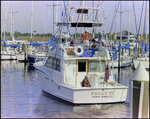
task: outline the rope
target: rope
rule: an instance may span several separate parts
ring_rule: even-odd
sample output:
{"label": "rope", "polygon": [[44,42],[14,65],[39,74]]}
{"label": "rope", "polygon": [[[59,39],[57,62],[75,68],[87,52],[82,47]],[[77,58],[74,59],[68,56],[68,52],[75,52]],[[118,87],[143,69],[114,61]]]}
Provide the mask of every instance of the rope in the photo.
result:
{"label": "rope", "polygon": [[[65,4],[65,0],[64,2],[64,4],[65,12],[67,21],[68,23],[67,13]],[[67,30],[68,28],[70,38],[71,38],[70,31],[69,27],[67,25]]]}
{"label": "rope", "polygon": [[[77,25],[76,24],[75,35],[75,41],[76,39],[76,32],[79,20],[80,14],[78,14]],[[82,1],[81,0],[80,4],[80,8],[82,4],[81,5]],[[83,13],[83,8],[82,11]]]}
{"label": "rope", "polygon": [[133,6],[134,14],[135,21],[136,31],[136,35],[137,33],[137,27],[136,16],[135,11],[134,0],[133,2]]}
{"label": "rope", "polygon": [[[98,10],[96,10],[95,19],[96,21]],[[97,8],[98,8],[100,4],[98,3],[101,1],[98,1]],[[93,29],[92,34],[94,34],[94,26]]]}
{"label": "rope", "polygon": [[146,7],[145,14],[144,23],[143,36],[142,46],[141,50],[141,54],[142,54],[144,42],[145,33],[145,29],[146,23],[145,25],[146,21],[146,17],[147,7],[147,0],[146,2]]}
{"label": "rope", "polygon": [[136,44],[134,51],[135,54],[135,50],[137,46],[138,39],[140,28],[142,16],[143,9],[144,3],[144,2],[143,0],[142,7],[140,20],[139,27],[137,35],[137,39]]}
{"label": "rope", "polygon": [[[116,10],[114,12],[113,18],[110,30],[110,34],[113,26],[113,24],[115,20],[116,15],[115,12],[117,13],[118,8],[115,6]],[[118,5],[119,7],[119,2]]]}

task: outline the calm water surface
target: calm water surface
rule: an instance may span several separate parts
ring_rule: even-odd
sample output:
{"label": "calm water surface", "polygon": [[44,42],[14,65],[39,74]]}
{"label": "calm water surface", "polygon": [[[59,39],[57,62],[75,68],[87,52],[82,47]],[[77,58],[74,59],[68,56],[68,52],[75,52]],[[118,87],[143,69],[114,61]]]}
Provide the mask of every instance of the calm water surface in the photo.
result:
{"label": "calm water surface", "polygon": [[[50,97],[43,93],[39,82],[37,73],[34,67],[28,64],[25,65],[24,63],[19,63],[15,61],[1,61],[1,118],[24,118],[22,117],[29,118],[40,117],[43,118],[45,117],[50,118],[55,118],[59,117],[64,118],[74,117],[75,118],[79,117],[94,118],[110,117],[117,118],[124,118],[129,117],[130,113],[129,106],[129,90],[128,88],[128,93],[126,101],[124,104],[118,104],[96,105],[89,105],[73,106],[63,102]],[[129,79],[133,72],[132,67],[127,67],[129,68],[125,68],[121,69],[121,78],[120,83],[129,86]],[[117,81],[118,79],[118,69],[114,69],[113,71],[115,80]]]}

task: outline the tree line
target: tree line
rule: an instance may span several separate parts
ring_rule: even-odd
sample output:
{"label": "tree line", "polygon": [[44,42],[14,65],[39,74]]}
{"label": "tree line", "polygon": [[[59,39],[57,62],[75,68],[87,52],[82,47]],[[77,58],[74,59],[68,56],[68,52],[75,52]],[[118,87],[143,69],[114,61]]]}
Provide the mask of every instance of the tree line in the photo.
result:
{"label": "tree line", "polygon": [[[51,37],[53,35],[50,33],[45,33],[47,34],[41,33],[43,34],[36,33],[38,34],[32,33],[32,36],[45,37]],[[31,36],[31,33],[23,33],[15,31],[14,35],[15,37],[20,36]],[[5,36],[10,36],[11,35],[10,32],[6,32],[5,30]],[[4,32],[2,32],[2,36],[4,36]]]}
{"label": "tree line", "polygon": [[[45,33],[47,34],[43,33],[42,34],[36,33],[35,29],[33,32],[35,33],[32,33],[32,36],[41,37],[52,37],[52,34],[50,33]],[[15,31],[14,35],[15,37],[20,36],[31,36],[31,33],[23,33]],[[99,33],[95,33],[95,37],[102,37],[102,33],[100,31]],[[107,34],[108,38],[109,38],[110,33],[106,33],[106,35],[103,31],[103,37],[107,38],[106,37]],[[5,30],[5,36],[10,36],[10,32],[6,32]],[[82,34],[76,33],[76,37],[81,37]],[[75,37],[75,34],[71,34],[71,36]],[[4,36],[4,32],[2,32],[2,36]],[[147,38],[149,38],[149,34],[147,34]],[[113,36],[116,34],[114,33],[111,35]],[[92,36],[92,35],[90,32],[89,34]],[[145,37],[146,39],[146,35],[145,33]],[[138,35],[141,36],[141,34]]]}
{"label": "tree line", "polygon": [[[41,34],[37,33],[33,32],[35,33],[32,33],[32,36],[43,37],[52,37],[52,34],[50,33],[45,33],[47,34],[43,33]],[[14,35],[15,37],[20,36],[31,36],[31,34],[31,33],[23,33],[15,31]],[[102,37],[102,34],[100,32],[96,34],[95,33],[95,37]],[[5,36],[10,36],[11,35],[10,32],[6,32],[5,30]],[[76,33],[76,37],[79,37],[83,34]],[[2,36],[4,36],[4,32],[2,32]],[[72,34],[70,35],[75,36],[75,34]],[[107,35],[103,34],[104,37]],[[89,34],[92,36],[92,35],[90,32]]]}

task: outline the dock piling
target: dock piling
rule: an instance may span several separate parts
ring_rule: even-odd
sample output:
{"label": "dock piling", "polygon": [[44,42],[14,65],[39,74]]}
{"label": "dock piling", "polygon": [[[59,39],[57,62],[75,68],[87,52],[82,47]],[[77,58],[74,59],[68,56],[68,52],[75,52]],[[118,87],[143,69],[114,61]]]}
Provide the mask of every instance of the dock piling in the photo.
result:
{"label": "dock piling", "polygon": [[148,107],[149,101],[149,76],[142,63],[143,62],[140,62],[137,68],[131,77],[130,82],[130,117],[133,118],[149,118],[149,105]]}

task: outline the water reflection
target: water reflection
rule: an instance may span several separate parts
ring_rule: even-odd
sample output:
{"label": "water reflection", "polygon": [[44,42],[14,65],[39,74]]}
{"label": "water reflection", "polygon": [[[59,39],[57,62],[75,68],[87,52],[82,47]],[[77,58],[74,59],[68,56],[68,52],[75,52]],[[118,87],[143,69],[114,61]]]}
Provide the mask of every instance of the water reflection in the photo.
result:
{"label": "water reflection", "polygon": [[[11,117],[18,118],[30,118],[30,117],[34,118],[38,117],[45,118],[43,117],[52,118],[60,118],[58,117],[65,118],[73,117],[76,118],[83,118],[87,117],[92,118],[108,118],[106,117],[119,118],[117,117],[124,118],[129,117],[129,91],[128,89],[127,99],[125,103],[126,104],[102,105],[89,105],[73,106],[67,103],[57,100],[54,98],[48,96],[44,93],[42,91],[38,77],[37,73],[33,65],[29,65],[28,63],[19,63],[15,61],[1,61],[1,116],[2,118],[7,117],[7,118]],[[132,76],[133,70],[129,67],[125,68],[121,68],[120,77],[120,83],[129,86],[129,81],[131,74]],[[118,69],[114,69],[112,70],[115,81],[118,81]]]}
{"label": "water reflection", "polygon": [[33,65],[29,64],[28,65],[28,71],[33,70],[35,70],[35,67]]}
{"label": "water reflection", "polygon": [[119,104],[101,105],[86,105],[76,106],[72,106],[67,103],[61,101],[55,100],[55,99],[48,96],[45,93],[41,92],[39,99],[39,100],[36,107],[35,108],[34,112],[37,118],[38,117],[42,117],[49,118],[47,117],[56,118],[72,118],[70,117],[79,118],[86,118],[84,117],[93,118],[97,118],[116,117],[120,117],[124,118],[125,117],[129,117],[129,111],[128,113],[129,107],[129,105],[125,104]]}

